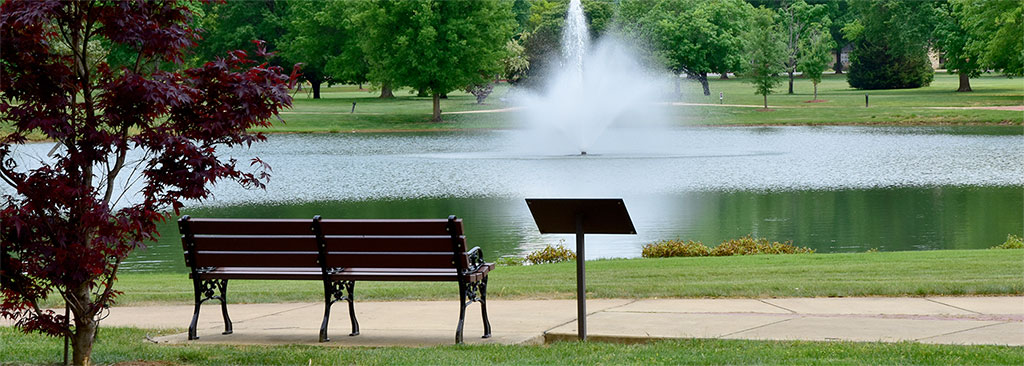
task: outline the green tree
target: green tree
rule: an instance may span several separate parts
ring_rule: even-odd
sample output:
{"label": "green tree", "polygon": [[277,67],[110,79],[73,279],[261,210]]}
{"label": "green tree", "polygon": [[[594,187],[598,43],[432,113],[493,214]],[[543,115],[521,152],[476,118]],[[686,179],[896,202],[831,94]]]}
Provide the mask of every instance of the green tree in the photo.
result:
{"label": "green tree", "polygon": [[831,23],[827,15],[827,8],[823,5],[811,5],[803,0],[786,1],[778,12],[780,16],[781,24],[785,37],[787,58],[785,64],[785,70],[788,75],[788,94],[794,94],[794,75],[801,60],[802,51],[801,47],[806,44],[805,39],[810,36],[809,32],[816,31],[823,27],[828,27]]}
{"label": "green tree", "polygon": [[949,73],[957,73],[959,77],[959,85],[957,92],[971,92],[970,78],[979,77],[982,71],[979,61],[978,51],[967,46],[971,43],[971,35],[965,27],[964,21],[961,17],[965,3],[961,2],[942,3],[939,7],[940,21],[935,30],[935,47],[944,53],[946,58],[945,67]]}
{"label": "green tree", "polygon": [[677,73],[684,73],[700,81],[705,96],[711,94],[707,79],[707,73],[723,73],[742,69],[744,65],[742,34],[749,28],[749,15],[753,7],[740,0],[711,1],[707,0],[628,0],[621,4],[620,16],[626,28],[650,40],[668,68]]}
{"label": "green tree", "polygon": [[321,84],[332,81],[332,75],[326,71],[327,62],[331,55],[339,53],[341,43],[347,35],[335,25],[336,19],[328,18],[326,7],[337,3],[303,0],[291,0],[287,6],[288,12],[284,25],[287,32],[280,45],[282,56],[289,61],[301,64],[301,79],[311,83],[313,99],[320,99]]}
{"label": "green tree", "polygon": [[934,75],[928,56],[928,47],[934,28],[937,23],[937,10],[933,2],[923,1],[877,0],[860,0],[850,3],[858,18],[844,28],[848,38],[854,40],[854,45],[848,79],[848,83],[854,88],[867,89],[914,88],[929,85]]}
{"label": "green tree", "polygon": [[956,6],[959,21],[970,36],[966,49],[980,57],[979,63],[985,68],[999,70],[1010,75],[1024,75],[1024,16],[1024,2],[1017,0],[952,0]]}
{"label": "green tree", "polygon": [[786,48],[783,34],[775,20],[775,14],[772,10],[765,8],[757,8],[753,13],[751,27],[744,35],[747,57],[749,61],[749,69],[746,73],[749,78],[748,80],[755,88],[755,93],[764,96],[764,108],[768,110],[767,97],[781,81],[778,75],[785,70]]}
{"label": "green tree", "polygon": [[[244,50],[250,55],[255,53],[256,45],[251,41],[260,40],[265,42],[266,51],[278,52],[287,30],[288,16],[287,2],[268,0],[254,0],[249,1],[211,2],[202,6],[202,17],[197,22],[203,31],[202,37],[194,49],[193,64],[198,64],[221,57],[227,52],[233,50]],[[270,62],[276,65],[284,65],[289,63],[277,56]]]}
{"label": "green tree", "polygon": [[814,96],[813,100],[817,100],[817,87],[821,80],[822,74],[832,60],[832,50],[836,46],[831,35],[826,27],[819,27],[810,30],[807,34],[801,41],[800,53],[798,68],[803,74],[806,77],[812,81],[814,88]]}
{"label": "green tree", "polygon": [[399,1],[377,0],[372,2],[362,21],[369,26],[364,29],[372,40],[370,44],[377,47],[374,54],[387,56],[375,58],[378,68],[371,67],[371,74],[377,72],[387,80],[392,80],[397,84],[428,91],[433,97],[433,121],[441,122],[440,98],[442,94],[461,89],[490,78],[502,71],[507,39],[511,38],[515,23],[511,10],[511,2],[496,0],[462,1],[428,0],[420,1]]}

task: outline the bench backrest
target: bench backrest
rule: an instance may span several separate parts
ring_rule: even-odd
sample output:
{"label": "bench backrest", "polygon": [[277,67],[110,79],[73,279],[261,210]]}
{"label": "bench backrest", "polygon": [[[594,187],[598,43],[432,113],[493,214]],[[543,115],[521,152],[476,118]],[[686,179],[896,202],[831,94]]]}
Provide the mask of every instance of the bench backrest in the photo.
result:
{"label": "bench backrest", "polygon": [[194,269],[205,267],[319,267],[317,239],[312,230],[310,219],[228,219],[192,218],[186,215],[179,220],[179,229],[181,234],[186,264]]}
{"label": "bench backrest", "polygon": [[447,219],[403,219],[381,220],[353,219],[285,219],[228,219],[192,218],[186,215],[179,220],[186,265],[195,271],[204,267],[317,267],[322,269],[353,267],[384,268],[455,268],[461,272],[470,267],[470,259],[467,251],[462,220],[452,216]]}
{"label": "bench backrest", "polygon": [[439,268],[464,270],[469,267],[469,262],[462,220],[452,216],[448,220],[440,219],[362,220],[330,219],[318,220],[323,237],[326,255],[326,264],[328,268],[349,267],[390,268]]}

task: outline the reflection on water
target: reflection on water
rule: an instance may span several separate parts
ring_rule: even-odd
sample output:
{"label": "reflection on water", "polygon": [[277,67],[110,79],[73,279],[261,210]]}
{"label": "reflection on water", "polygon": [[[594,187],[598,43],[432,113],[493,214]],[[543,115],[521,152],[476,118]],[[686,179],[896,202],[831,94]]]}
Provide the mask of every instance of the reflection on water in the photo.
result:
{"label": "reflection on water", "polygon": [[[625,201],[639,235],[587,235],[587,258],[639,256],[641,245],[661,239],[676,238],[701,241],[712,246],[723,240],[750,234],[810,247],[820,252],[855,252],[876,248],[882,251],[986,248],[1001,243],[1009,233],[1021,234],[1024,217],[1024,187],[948,187],[842,190],[695,192],[650,196],[626,196]],[[489,261],[503,255],[519,255],[562,240],[571,248],[575,237],[569,235],[540,235],[523,200],[500,198],[412,198],[401,200],[327,201],[296,204],[244,205],[189,209],[186,213],[204,217],[307,218],[319,214],[327,218],[443,218],[453,213],[466,219],[466,234],[471,246],[482,246]],[[125,265],[126,270],[185,271],[175,223],[166,223],[159,228],[166,234],[152,249],[137,252]]]}
{"label": "reflection on water", "polygon": [[[571,244],[572,236],[539,236],[523,199],[529,197],[623,197],[639,233],[635,236],[588,235],[588,257],[638,257],[642,243],[671,238],[700,240],[710,245],[746,234],[786,240],[824,252],[988,247],[1002,242],[1009,233],[1021,234],[1024,211],[1024,131],[1018,126],[990,127],[751,127],[689,128],[664,131],[614,130],[605,135],[636,143],[592,151],[586,156],[540,153],[520,131],[370,134],[272,135],[267,142],[222,153],[243,162],[257,156],[274,167],[266,191],[249,191],[227,182],[213,188],[214,198],[206,202],[188,204],[185,212],[198,216],[310,218],[317,214],[330,218],[443,218],[454,213],[466,219],[469,240],[484,248],[488,257],[519,254],[563,239]],[[164,236],[151,249],[138,251],[124,267],[128,270],[184,270],[176,226],[171,222],[159,226]],[[22,145],[16,152],[27,166],[44,159],[52,143]]]}

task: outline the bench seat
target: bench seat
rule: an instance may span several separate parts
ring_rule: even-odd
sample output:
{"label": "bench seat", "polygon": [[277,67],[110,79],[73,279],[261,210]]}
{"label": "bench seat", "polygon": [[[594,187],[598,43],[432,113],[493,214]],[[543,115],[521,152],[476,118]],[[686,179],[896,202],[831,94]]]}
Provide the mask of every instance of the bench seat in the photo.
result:
{"label": "bench seat", "polygon": [[[329,275],[332,280],[378,281],[457,281],[456,269],[416,268],[346,268],[340,271],[333,272]],[[217,267],[198,275],[202,279],[237,279],[260,280],[322,280],[322,273],[320,269],[280,267]],[[464,279],[469,282],[480,282],[486,274],[496,266],[492,263],[484,263],[473,272],[466,275]]]}
{"label": "bench seat", "polygon": [[[356,268],[346,268],[341,271],[331,273],[330,278],[337,280],[372,281],[457,281],[456,273],[456,269],[442,269],[420,268],[415,269],[405,268]],[[494,268],[494,263],[485,263],[476,269],[474,272],[464,275],[464,280],[468,282],[477,282],[482,281],[489,271]]]}

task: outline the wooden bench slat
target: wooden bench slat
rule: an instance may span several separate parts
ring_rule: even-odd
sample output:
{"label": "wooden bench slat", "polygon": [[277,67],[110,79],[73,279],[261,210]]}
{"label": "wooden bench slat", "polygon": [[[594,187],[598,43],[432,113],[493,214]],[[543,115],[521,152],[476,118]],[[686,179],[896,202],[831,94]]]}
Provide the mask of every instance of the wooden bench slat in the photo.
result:
{"label": "wooden bench slat", "polygon": [[[354,235],[333,235],[325,237],[326,249],[330,252],[338,251],[351,252],[361,251],[370,252],[447,252],[452,253],[452,240],[450,235],[376,235],[372,236]],[[463,251],[465,247],[465,239],[461,236],[460,240]]]}
{"label": "wooden bench slat", "polygon": [[[451,251],[447,252],[327,252],[327,267],[384,267],[427,268],[454,268],[452,262],[453,256]],[[468,263],[466,254],[461,256],[464,265]]]}
{"label": "wooden bench slat", "polygon": [[318,261],[318,252],[278,251],[196,251],[196,267],[307,267],[320,268]]}
{"label": "wooden bench slat", "polygon": [[[367,220],[325,219],[320,222],[323,235],[450,235],[447,230],[447,220],[441,219],[389,219]],[[457,223],[459,233],[462,233],[462,221],[458,218]]]}
{"label": "wooden bench slat", "polygon": [[322,280],[322,271],[318,268],[299,268],[277,267],[221,267],[204,273],[199,276],[205,279],[252,279],[275,280]]}
{"label": "wooden bench slat", "polygon": [[284,249],[291,251],[318,251],[316,236],[311,235],[195,235],[195,243],[197,251],[280,251]]}
{"label": "wooden bench slat", "polygon": [[188,221],[193,235],[211,234],[232,235],[308,235],[312,233],[312,220],[308,219],[245,219],[229,218],[225,219],[211,218],[192,218]]}

